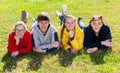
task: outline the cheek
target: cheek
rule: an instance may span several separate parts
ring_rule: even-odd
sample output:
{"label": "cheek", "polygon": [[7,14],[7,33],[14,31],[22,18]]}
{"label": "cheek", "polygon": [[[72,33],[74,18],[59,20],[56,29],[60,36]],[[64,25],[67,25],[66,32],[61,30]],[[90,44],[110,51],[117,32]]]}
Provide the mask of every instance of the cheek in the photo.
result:
{"label": "cheek", "polygon": [[69,29],[69,26],[67,25],[65,25],[66,29]]}
{"label": "cheek", "polygon": [[18,35],[17,31],[16,33],[15,31],[15,35]]}

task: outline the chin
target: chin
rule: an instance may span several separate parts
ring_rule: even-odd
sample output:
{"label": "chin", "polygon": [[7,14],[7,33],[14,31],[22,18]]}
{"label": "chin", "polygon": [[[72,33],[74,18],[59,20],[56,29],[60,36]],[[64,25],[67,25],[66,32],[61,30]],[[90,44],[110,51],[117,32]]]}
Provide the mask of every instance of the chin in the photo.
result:
{"label": "chin", "polygon": [[19,36],[19,38],[23,38],[23,36]]}
{"label": "chin", "polygon": [[100,31],[97,30],[94,32],[98,33]]}

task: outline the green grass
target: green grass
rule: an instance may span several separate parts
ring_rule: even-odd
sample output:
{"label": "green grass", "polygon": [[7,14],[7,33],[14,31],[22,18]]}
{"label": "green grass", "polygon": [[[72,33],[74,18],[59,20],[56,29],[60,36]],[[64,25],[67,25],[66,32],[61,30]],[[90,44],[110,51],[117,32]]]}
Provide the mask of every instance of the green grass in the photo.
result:
{"label": "green grass", "polygon": [[[0,0],[0,61],[1,59],[0,66],[0,72],[7,73],[11,72],[14,73],[120,73],[120,55],[119,57],[120,51],[120,37],[120,30],[119,32],[120,26],[120,18],[119,14],[120,10],[120,0],[113,0],[115,1],[109,0],[15,0]],[[45,54],[41,54],[32,52],[28,53],[25,55],[18,56],[17,58],[13,58],[8,55],[7,54],[7,43],[8,35],[12,30],[12,29],[16,22],[20,20],[22,10],[27,10],[29,13],[28,26],[30,30],[32,23],[31,19],[35,17],[42,11],[48,12],[51,17],[51,23],[57,28],[59,25],[59,19],[55,17],[55,10],[57,10],[61,11],[61,8],[62,4],[66,4],[68,7],[68,14],[72,14],[73,15],[77,18],[80,16],[84,17],[83,18],[83,22],[87,25],[88,24],[90,19],[94,14],[98,14],[103,16],[103,18],[104,22],[110,26],[112,34],[113,42],[112,47],[112,51],[106,51],[108,52],[100,51],[93,54],[87,54],[82,51],[77,54],[71,54],[62,50],[59,50],[52,53]]]}

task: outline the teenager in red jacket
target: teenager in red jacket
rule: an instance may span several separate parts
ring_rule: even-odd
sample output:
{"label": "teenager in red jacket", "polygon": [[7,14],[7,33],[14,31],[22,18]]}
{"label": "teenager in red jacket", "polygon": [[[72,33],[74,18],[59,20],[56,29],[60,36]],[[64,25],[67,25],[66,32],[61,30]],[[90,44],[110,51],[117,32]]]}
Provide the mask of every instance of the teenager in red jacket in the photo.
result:
{"label": "teenager in red jacket", "polygon": [[32,50],[32,45],[30,32],[26,29],[26,26],[24,22],[20,21],[21,22],[17,22],[15,26],[14,31],[9,34],[8,43],[8,54],[12,56],[12,57],[16,57],[17,55],[24,54]]}

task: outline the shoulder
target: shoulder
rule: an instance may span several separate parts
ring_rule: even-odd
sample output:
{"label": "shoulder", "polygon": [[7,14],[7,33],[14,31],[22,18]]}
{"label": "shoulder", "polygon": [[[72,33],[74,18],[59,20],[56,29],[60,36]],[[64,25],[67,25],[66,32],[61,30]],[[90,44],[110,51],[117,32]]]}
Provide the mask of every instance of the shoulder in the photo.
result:
{"label": "shoulder", "polygon": [[36,25],[31,29],[31,33],[35,33],[39,28],[38,29],[38,25]]}
{"label": "shoulder", "polygon": [[26,30],[24,34],[24,36],[30,36],[31,35],[29,30]]}
{"label": "shoulder", "polygon": [[89,34],[94,33],[94,32],[91,26],[89,24],[86,28],[85,26],[84,33],[85,34]]}
{"label": "shoulder", "polygon": [[61,31],[62,27],[63,26],[59,26],[57,29],[57,31]]}
{"label": "shoulder", "polygon": [[110,27],[109,26],[104,24],[102,28],[103,31],[107,31],[110,32]]}
{"label": "shoulder", "polygon": [[110,28],[108,25],[104,24],[103,27],[107,29],[111,29]]}
{"label": "shoulder", "polygon": [[56,28],[52,25],[50,23],[50,29],[52,32],[56,32]]}
{"label": "shoulder", "polygon": [[75,28],[75,32],[79,34],[83,34],[83,31],[76,23]]}
{"label": "shoulder", "polygon": [[55,25],[54,27],[51,23],[50,26],[50,28],[54,30],[56,30]]}
{"label": "shoulder", "polygon": [[10,34],[9,32],[9,36],[13,37],[14,35],[15,37],[15,32],[11,32]]}

